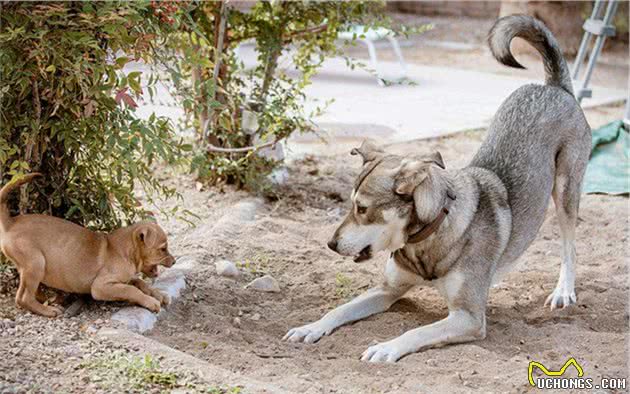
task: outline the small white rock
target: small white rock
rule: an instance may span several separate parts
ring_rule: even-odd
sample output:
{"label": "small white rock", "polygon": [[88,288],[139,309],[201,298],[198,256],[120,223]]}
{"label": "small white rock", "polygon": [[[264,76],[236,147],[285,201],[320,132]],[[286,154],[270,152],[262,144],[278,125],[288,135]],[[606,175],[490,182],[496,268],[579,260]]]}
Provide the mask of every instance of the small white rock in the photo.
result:
{"label": "small white rock", "polygon": [[222,276],[236,278],[241,274],[235,264],[230,261],[226,260],[222,260],[215,263],[216,271],[218,275]]}
{"label": "small white rock", "polygon": [[261,315],[258,313],[256,313],[251,316],[251,320],[256,321],[260,320],[261,319]]}
{"label": "small white rock", "polygon": [[265,276],[255,279],[244,288],[250,288],[257,291],[270,292],[279,292],[280,288],[278,283],[275,278],[269,275],[265,275]]}
{"label": "small white rock", "polygon": [[267,178],[272,184],[281,186],[286,184],[289,178],[289,173],[287,168],[285,167],[279,167],[281,168],[277,168],[270,173]]}

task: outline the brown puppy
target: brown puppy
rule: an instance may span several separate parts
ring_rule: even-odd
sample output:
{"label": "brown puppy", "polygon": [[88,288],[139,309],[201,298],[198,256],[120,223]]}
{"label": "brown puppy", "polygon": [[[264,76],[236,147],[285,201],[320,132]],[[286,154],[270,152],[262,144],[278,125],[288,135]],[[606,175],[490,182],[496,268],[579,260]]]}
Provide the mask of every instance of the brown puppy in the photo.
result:
{"label": "brown puppy", "polygon": [[168,305],[168,296],[148,285],[136,276],[139,271],[150,277],[158,276],[158,265],[169,267],[176,261],[168,251],[167,236],[158,224],[150,223],[140,223],[105,234],[94,232],[68,221],[50,216],[36,214],[11,217],[7,203],[9,192],[42,174],[34,173],[6,185],[0,191],[0,250],[16,265],[20,275],[20,282],[16,297],[16,305],[38,314],[54,318],[63,312],[58,308],[44,305],[37,301],[36,294],[39,284],[43,283],[50,287],[73,293],[90,294],[95,300],[118,301],[128,301],[142,306],[157,313],[162,305]]}

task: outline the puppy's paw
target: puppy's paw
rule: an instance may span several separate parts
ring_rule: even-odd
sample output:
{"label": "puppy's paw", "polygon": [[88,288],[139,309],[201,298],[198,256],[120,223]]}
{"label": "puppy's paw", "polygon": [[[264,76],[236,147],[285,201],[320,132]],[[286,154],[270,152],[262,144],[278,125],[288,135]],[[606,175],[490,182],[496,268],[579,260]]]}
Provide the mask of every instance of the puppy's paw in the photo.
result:
{"label": "puppy's paw", "polygon": [[330,334],[332,330],[328,330],[324,328],[317,322],[303,326],[291,329],[283,338],[283,340],[292,342],[296,342],[313,343],[317,342],[322,336]]}
{"label": "puppy's paw", "polygon": [[549,305],[552,311],[559,308],[565,308],[570,305],[576,303],[576,295],[575,291],[571,289],[572,290],[557,287],[547,298],[543,306]]}
{"label": "puppy's paw", "polygon": [[144,304],[143,306],[151,311],[155,313],[159,313],[161,308],[161,302],[156,299],[152,297],[147,297],[147,299]]}
{"label": "puppy's paw", "polygon": [[394,363],[404,355],[398,348],[393,340],[388,342],[380,343],[369,347],[363,354],[361,358],[362,361],[373,362],[385,362]]}
{"label": "puppy's paw", "polygon": [[43,310],[45,316],[52,318],[55,318],[63,315],[63,311],[61,308],[53,306],[45,306],[46,309]]}
{"label": "puppy's paw", "polygon": [[154,298],[158,300],[162,306],[166,306],[170,304],[170,297],[165,293],[159,290],[153,289],[152,294],[151,294]]}

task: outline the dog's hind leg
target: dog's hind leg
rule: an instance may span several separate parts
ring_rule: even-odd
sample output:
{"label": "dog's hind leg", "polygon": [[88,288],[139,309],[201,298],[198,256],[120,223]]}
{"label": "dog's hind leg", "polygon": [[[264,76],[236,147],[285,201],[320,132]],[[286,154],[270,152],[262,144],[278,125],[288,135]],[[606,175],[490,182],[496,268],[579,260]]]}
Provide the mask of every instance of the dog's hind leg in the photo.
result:
{"label": "dog's hind leg", "polygon": [[20,276],[20,281],[16,297],[16,304],[20,307],[30,311],[34,313],[49,317],[57,317],[63,313],[60,308],[44,305],[38,301],[36,297],[38,288],[45,275],[45,257],[39,253],[34,256],[29,256],[20,252],[20,261],[28,261],[28,263],[23,263],[17,266]]}
{"label": "dog's hind leg", "polygon": [[316,322],[292,329],[282,338],[293,342],[315,343],[323,336],[331,334],[335,329],[341,326],[387,310],[390,306],[404,295],[417,282],[419,278],[397,266],[390,256],[386,266],[384,283],[380,286],[371,289],[349,302],[332,310]]}
{"label": "dog's hind leg", "polygon": [[556,160],[557,170],[552,194],[560,229],[563,253],[559,277],[555,290],[546,298],[545,306],[550,305],[551,310],[558,308],[564,308],[576,302],[575,286],[576,268],[575,232],[577,223],[582,180],[586,167],[587,155],[579,154],[575,152],[561,151]]}

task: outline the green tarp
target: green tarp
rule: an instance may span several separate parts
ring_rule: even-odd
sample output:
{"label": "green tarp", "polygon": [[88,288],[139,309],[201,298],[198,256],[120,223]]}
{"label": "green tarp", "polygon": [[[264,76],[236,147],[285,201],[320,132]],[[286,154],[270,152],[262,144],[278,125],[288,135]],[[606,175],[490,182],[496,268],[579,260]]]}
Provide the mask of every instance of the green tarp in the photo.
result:
{"label": "green tarp", "polygon": [[587,169],[583,189],[584,193],[599,193],[619,195],[620,194],[628,194],[630,191],[630,167],[629,163],[630,149],[630,135],[622,121],[615,121],[593,131],[592,136],[592,151],[590,160]]}

